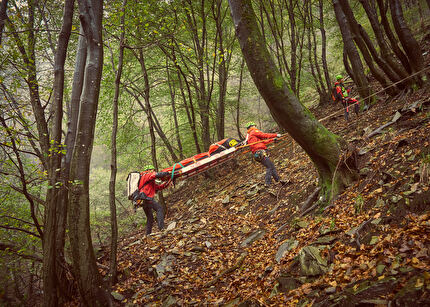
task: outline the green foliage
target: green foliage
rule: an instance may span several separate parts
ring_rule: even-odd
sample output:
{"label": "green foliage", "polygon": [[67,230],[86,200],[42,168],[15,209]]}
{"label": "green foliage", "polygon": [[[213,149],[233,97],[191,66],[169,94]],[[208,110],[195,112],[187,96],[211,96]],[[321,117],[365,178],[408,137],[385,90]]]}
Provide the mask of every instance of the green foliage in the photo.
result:
{"label": "green foliage", "polygon": [[[108,245],[110,238],[110,217],[109,194],[109,189],[110,171],[103,168],[93,168],[90,177],[90,219],[92,234],[95,242],[100,245]],[[119,172],[117,176],[116,187],[116,199],[118,227],[119,236],[120,238],[135,230],[136,225],[144,225],[144,216],[143,212],[134,213],[132,204],[127,198],[127,193],[125,181],[127,173],[123,172]]]}

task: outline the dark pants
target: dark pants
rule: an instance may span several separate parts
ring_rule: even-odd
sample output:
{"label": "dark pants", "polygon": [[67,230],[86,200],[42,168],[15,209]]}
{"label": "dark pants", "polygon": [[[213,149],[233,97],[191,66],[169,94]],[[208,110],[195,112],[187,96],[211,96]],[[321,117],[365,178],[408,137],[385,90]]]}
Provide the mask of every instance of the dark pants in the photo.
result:
{"label": "dark pants", "polygon": [[348,120],[349,120],[349,109],[352,107],[354,107],[354,111],[358,116],[359,111],[359,107],[358,102],[356,99],[350,98],[348,99],[343,100],[344,111],[345,119]]}
{"label": "dark pants", "polygon": [[264,165],[266,168],[265,183],[266,185],[270,185],[273,177],[273,179],[277,182],[279,181],[279,177],[275,167],[273,163],[269,158],[267,154],[266,150],[258,150],[254,156],[256,160],[257,161]]}
{"label": "dark pants", "polygon": [[159,230],[165,229],[164,228],[164,214],[162,206],[157,202],[154,200],[145,200],[143,205],[143,209],[145,213],[147,221],[146,226],[146,234],[150,234],[151,233],[154,220],[152,210],[156,211],[157,223]]}

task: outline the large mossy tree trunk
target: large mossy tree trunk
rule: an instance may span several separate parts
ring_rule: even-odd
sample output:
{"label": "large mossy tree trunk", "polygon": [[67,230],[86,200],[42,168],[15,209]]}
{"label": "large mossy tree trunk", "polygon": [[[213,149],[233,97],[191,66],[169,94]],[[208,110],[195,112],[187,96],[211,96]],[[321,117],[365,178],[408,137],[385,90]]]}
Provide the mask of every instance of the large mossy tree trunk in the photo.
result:
{"label": "large mossy tree trunk", "polygon": [[102,22],[103,4],[101,0],[94,0],[88,1],[78,0],[81,24],[87,43],[87,60],[85,68],[85,76],[80,103],[79,120],[77,128],[76,139],[71,162],[70,184],[69,215],[68,226],[73,265],[74,276],[76,280],[81,298],[81,304],[88,306],[108,306],[112,304],[111,299],[104,286],[101,275],[98,270],[92,243],[90,228],[89,195],[89,177],[90,163],[94,137],[95,125],[98,103],[103,62]]}
{"label": "large mossy tree trunk", "polygon": [[312,113],[302,105],[287,85],[275,64],[266,46],[263,44],[264,40],[259,30],[250,0],[229,0],[230,6],[237,35],[241,49],[254,82],[278,124],[288,132],[293,138],[305,151],[313,162],[318,172],[323,194],[328,202],[356,178],[355,165],[347,165],[341,159],[343,151],[347,149],[348,145],[344,140],[329,131],[315,119]]}

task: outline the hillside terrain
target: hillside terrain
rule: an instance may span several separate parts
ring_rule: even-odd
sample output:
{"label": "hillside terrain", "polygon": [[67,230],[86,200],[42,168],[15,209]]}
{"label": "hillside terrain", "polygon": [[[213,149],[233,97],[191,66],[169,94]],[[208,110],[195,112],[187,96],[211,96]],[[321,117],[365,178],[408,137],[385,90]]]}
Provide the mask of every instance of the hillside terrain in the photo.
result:
{"label": "hillside terrain", "polygon": [[[341,107],[332,103],[318,107],[312,111],[330,130],[341,136],[357,149],[356,160],[360,174],[359,180],[349,187],[327,208],[313,207],[317,185],[317,174],[310,160],[300,147],[289,137],[270,147],[270,155],[286,185],[275,184],[269,189],[264,187],[264,167],[252,161],[249,153],[240,154],[236,160],[217,167],[211,177],[200,175],[178,184],[167,198],[168,212],[166,222],[168,229],[145,237],[143,224],[121,241],[119,249],[119,279],[114,292],[118,305],[173,306],[297,306],[419,306],[430,305],[430,136],[430,89],[428,85],[411,93],[403,93],[392,100],[378,94],[376,102],[367,110],[345,122]],[[108,251],[98,262],[108,265]],[[140,208],[137,214],[143,214]]]}

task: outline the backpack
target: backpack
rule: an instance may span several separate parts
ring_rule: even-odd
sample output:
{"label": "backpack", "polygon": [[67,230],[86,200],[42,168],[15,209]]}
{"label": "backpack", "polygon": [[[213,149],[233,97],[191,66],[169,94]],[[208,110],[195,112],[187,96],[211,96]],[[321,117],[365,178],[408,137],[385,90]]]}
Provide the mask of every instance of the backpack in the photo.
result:
{"label": "backpack", "polygon": [[141,176],[139,172],[135,171],[129,173],[126,180],[127,182],[127,195],[130,200],[131,198],[134,193],[134,192],[138,191],[138,184]]}
{"label": "backpack", "polygon": [[333,101],[336,102],[340,102],[338,98],[337,97],[337,93],[336,86],[338,85],[334,85],[331,90],[331,96]]}

